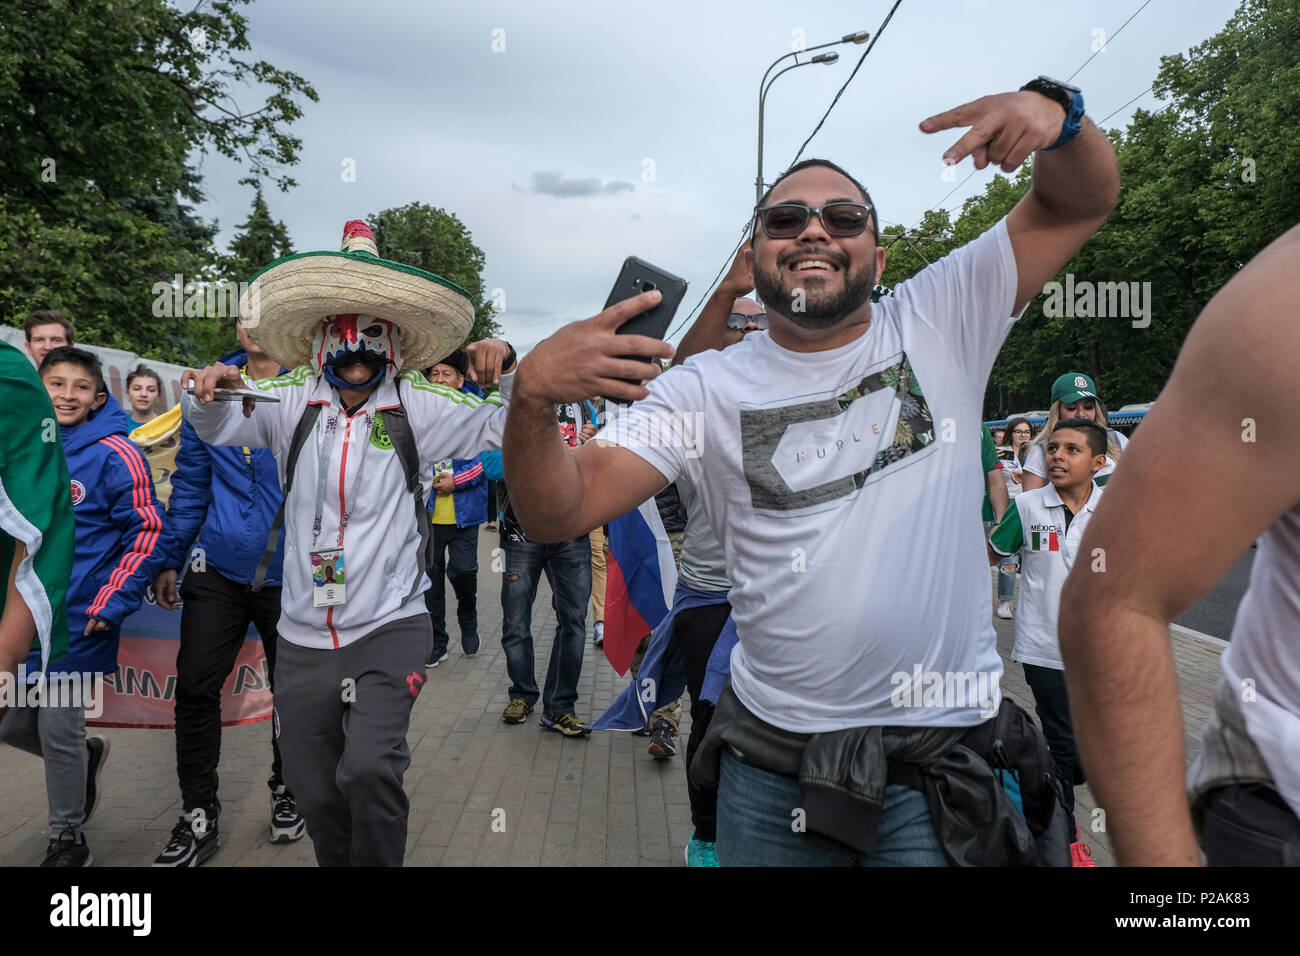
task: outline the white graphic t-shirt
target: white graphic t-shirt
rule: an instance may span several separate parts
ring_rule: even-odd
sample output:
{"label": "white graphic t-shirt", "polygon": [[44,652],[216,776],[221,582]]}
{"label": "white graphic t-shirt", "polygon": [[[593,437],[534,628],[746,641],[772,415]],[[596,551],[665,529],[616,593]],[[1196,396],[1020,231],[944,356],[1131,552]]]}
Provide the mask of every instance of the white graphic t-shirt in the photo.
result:
{"label": "white graphic t-shirt", "polygon": [[988,372],[1013,320],[1017,270],[1005,222],[896,287],[894,296],[874,304],[867,333],[837,349],[804,354],[780,348],[762,331],[729,348],[695,356],[649,383],[650,397],[633,405],[598,436],[630,448],[672,481],[684,473],[694,484],[706,516],[725,552],[731,602],[740,640],[732,658],[732,684],[739,699],[761,719],[792,732],[818,732],[867,725],[968,726],[987,718],[999,703],[1001,666],[989,611],[988,573],[979,511],[986,480],[980,470],[981,408]]}

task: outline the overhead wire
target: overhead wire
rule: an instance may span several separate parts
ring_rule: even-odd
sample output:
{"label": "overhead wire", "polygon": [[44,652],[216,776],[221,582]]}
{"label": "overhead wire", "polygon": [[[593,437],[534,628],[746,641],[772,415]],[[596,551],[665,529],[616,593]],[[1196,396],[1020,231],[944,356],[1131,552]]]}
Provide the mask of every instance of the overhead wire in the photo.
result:
{"label": "overhead wire", "polygon": [[[804,150],[820,130],[845,91],[863,64],[903,0],[896,0],[871,39],[850,75],[837,91],[824,113],[810,134],[803,142],[790,165],[797,163]],[[691,321],[702,304],[713,291],[718,280],[733,260],[736,253],[746,240],[743,236],[717,273],[708,287],[687,316],[678,323],[665,338],[669,339],[674,335],[687,323]],[[746,234],[750,231],[747,225]]]}

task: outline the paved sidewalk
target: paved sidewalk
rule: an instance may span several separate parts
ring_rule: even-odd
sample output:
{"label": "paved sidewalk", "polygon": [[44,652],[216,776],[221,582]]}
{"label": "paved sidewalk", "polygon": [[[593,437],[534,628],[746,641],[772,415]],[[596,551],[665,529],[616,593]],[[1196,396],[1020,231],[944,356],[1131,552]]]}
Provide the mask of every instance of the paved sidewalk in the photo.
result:
{"label": "paved sidewalk", "polygon": [[[647,756],[647,740],[627,733],[596,733],[586,739],[569,739],[538,729],[535,712],[526,725],[502,724],[508,682],[501,647],[500,578],[492,569],[497,535],[481,531],[479,561],[480,654],[463,658],[453,622],[450,659],[432,671],[414,709],[409,739],[413,754],[405,785],[411,799],[407,865],[607,865],[680,866],[691,827],[682,756],[660,761]],[[103,776],[101,802],[85,832],[97,866],[147,866],[162,849],[180,812],[172,731],[103,729],[113,748]],[[270,723],[224,728],[220,778],[222,848],[206,866],[315,865],[309,838],[283,847],[268,844]],[[43,859],[48,838],[43,769],[39,759],[0,745],[0,866],[34,866]],[[1222,648],[1175,631],[1173,639],[1180,680],[1189,759],[1200,750],[1199,730],[1209,714]],[[599,651],[588,643],[579,690],[578,716],[592,719],[612,703],[626,679],[617,676]],[[555,622],[544,577],[535,606],[534,623],[539,684],[544,678]],[[995,620],[1006,670],[1002,689],[1032,712],[1032,701],[1019,666],[1009,662],[1014,622]],[[1086,786],[1077,790],[1077,818],[1099,866],[1115,865],[1106,834],[1091,831],[1094,802]],[[690,720],[683,718],[683,742]]]}

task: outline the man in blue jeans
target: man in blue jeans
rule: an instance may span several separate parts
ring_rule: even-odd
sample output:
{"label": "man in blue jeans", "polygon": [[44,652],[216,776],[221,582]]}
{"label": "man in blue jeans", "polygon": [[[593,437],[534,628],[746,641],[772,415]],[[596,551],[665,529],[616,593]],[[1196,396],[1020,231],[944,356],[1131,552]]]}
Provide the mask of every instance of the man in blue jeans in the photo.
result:
{"label": "man in blue jeans", "polygon": [[[541,695],[543,706],[540,727],[572,737],[587,736],[591,731],[574,713],[585,645],[585,619],[591,592],[591,549],[587,533],[558,543],[541,543],[528,540],[510,505],[508,486],[501,530],[506,568],[502,583],[503,643],[510,680],[509,703],[501,717],[507,724],[523,724]],[[557,627],[543,692],[539,693],[535,680],[531,615],[538,582],[544,568],[551,587]],[[556,406],[556,417],[565,446],[575,448],[597,431],[590,419],[589,403],[567,403]]]}
{"label": "man in blue jeans", "polygon": [[[1037,812],[1057,810],[1035,775],[1037,831],[1002,792],[989,765],[967,760],[959,741],[999,715],[1001,663],[989,608],[989,572],[980,566],[980,412],[989,371],[1011,327],[1028,303],[1102,224],[1120,193],[1115,154],[1104,134],[1085,119],[1081,92],[1041,77],[1020,90],[984,97],[923,121],[923,132],[970,128],[942,157],[1012,171],[1034,152],[1032,185],[1004,220],[872,303],[871,292],[885,265],[874,206],[863,185],[828,160],[809,160],[788,170],[758,203],[747,261],[768,314],[769,328],[724,351],[705,351],[662,374],[652,361],[673,353],[665,342],[616,332],[622,322],[662,300],[654,290],[561,329],[535,347],[519,365],[502,452],[518,515],[536,540],[568,539],[624,513],[684,474],[691,481],[724,550],[738,644],[731,654],[731,675],[691,769],[692,780],[711,785],[721,762],[716,849],[722,865],[766,863],[1030,863],[1049,830]],[[551,407],[566,395],[598,392],[634,403],[590,443],[565,455],[549,439]],[[924,787],[965,776],[972,806],[937,805],[953,827],[935,828]],[[1047,756],[1040,732],[1007,708],[1033,769]],[[690,421],[698,441],[662,441],[665,427]],[[829,859],[814,833],[844,848]]]}

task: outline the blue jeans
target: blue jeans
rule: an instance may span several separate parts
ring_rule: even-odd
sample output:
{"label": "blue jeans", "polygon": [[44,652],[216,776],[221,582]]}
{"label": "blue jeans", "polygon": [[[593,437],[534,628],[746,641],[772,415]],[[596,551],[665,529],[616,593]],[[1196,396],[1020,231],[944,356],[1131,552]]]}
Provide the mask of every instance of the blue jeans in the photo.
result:
{"label": "blue jeans", "polygon": [[883,808],[878,820],[876,852],[868,858],[822,849],[809,843],[794,828],[801,799],[798,780],[755,767],[723,749],[717,809],[717,854],[723,866],[948,866],[932,822],[924,793],[902,786],[887,786]]}
{"label": "blue jeans", "polygon": [[1009,603],[1014,597],[1017,572],[1009,572],[1003,569],[1009,566],[1018,565],[1020,561],[1019,552],[1001,558],[998,566],[997,587],[997,596],[1000,603]]}
{"label": "blue jeans", "polygon": [[515,540],[508,534],[503,534],[505,569],[502,582],[503,637],[502,641],[510,683],[509,698],[522,698],[532,707],[540,696],[534,676],[534,653],[531,629],[531,613],[539,579],[544,568],[553,594],[552,606],[556,613],[557,625],[544,687],[540,694],[545,715],[556,716],[574,713],[585,645],[586,612],[591,593],[591,552],[588,535],[556,544],[545,544]]}

